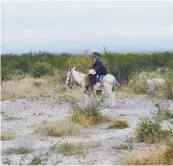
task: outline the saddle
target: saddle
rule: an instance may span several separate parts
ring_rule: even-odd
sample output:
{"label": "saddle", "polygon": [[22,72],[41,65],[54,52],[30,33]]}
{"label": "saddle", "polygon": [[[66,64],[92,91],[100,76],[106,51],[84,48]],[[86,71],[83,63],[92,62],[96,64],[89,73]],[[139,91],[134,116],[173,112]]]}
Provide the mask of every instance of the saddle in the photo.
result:
{"label": "saddle", "polygon": [[[85,84],[85,88],[89,90],[88,91],[93,91],[90,89],[90,90],[88,88],[90,79],[89,81],[89,75],[86,75],[84,79]],[[95,85],[98,81],[99,82],[102,83],[103,81],[104,74],[103,76],[102,74],[99,78],[95,77],[94,80]],[[103,84],[101,84],[101,87],[103,87]]]}

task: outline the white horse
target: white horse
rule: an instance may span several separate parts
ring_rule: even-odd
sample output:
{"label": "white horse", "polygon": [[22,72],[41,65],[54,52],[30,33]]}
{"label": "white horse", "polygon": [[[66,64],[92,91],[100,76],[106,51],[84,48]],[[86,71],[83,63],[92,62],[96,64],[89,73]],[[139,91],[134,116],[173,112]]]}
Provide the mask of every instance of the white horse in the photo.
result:
{"label": "white horse", "polygon": [[[108,74],[103,77],[103,87],[105,98],[107,102],[108,106],[114,106],[115,104],[115,98],[114,87],[117,86],[119,87],[120,85],[113,75],[109,74]],[[66,84],[71,88],[72,88],[73,83],[76,82],[82,87],[85,88],[85,79],[86,75],[82,73],[75,70],[75,66],[74,68],[70,69],[67,74]],[[100,90],[101,85],[98,81],[93,87],[93,91],[95,95],[96,93],[96,92],[99,88]],[[103,96],[103,93],[102,94]]]}

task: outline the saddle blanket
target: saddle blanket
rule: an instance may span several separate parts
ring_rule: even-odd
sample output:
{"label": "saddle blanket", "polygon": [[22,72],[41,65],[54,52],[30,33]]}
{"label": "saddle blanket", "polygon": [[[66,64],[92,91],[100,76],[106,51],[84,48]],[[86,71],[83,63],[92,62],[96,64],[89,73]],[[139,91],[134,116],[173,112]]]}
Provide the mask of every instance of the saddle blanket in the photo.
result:
{"label": "saddle blanket", "polygon": [[[84,79],[85,85],[85,87],[88,87],[89,83],[90,83],[89,76],[90,75],[86,75]],[[100,75],[99,78],[100,79],[97,79],[94,81],[95,83],[100,82],[102,82],[104,77],[104,75]]]}

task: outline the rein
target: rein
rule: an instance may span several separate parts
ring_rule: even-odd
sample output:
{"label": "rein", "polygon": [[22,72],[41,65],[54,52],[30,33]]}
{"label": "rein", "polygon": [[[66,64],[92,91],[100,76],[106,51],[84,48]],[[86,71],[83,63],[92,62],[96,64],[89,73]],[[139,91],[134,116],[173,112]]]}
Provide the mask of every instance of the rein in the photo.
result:
{"label": "rein", "polygon": [[[74,90],[78,90],[82,88],[82,83],[84,82],[84,78],[80,84],[79,82],[80,87],[74,88],[71,86],[70,85],[70,89]],[[74,79],[73,75],[72,74],[71,72],[70,77],[72,77]],[[72,78],[68,79],[71,80],[71,79]],[[70,81],[69,82],[70,84]]]}

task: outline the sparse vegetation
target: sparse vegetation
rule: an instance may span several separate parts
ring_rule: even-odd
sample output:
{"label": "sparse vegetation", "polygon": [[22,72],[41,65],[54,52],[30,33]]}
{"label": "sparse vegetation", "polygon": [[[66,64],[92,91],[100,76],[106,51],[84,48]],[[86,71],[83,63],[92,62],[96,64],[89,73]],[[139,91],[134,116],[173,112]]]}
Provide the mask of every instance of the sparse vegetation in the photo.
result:
{"label": "sparse vegetation", "polygon": [[114,145],[113,144],[112,149],[123,150],[128,150],[133,149],[133,145],[131,144],[121,144],[116,146]]}
{"label": "sparse vegetation", "polygon": [[62,95],[64,96],[59,96],[58,98],[58,102],[63,103],[69,103],[77,101],[76,100],[73,96],[67,95]]}
{"label": "sparse vegetation", "polygon": [[163,90],[163,95],[164,95],[166,99],[173,99],[173,74],[171,74],[173,73],[169,74],[166,80],[166,82],[165,86]]}
{"label": "sparse vegetation", "polygon": [[17,148],[13,148],[12,147],[11,152],[18,155],[30,153],[30,152],[33,150],[29,148],[24,146],[21,146]]}
{"label": "sparse vegetation", "polygon": [[41,165],[42,163],[41,159],[38,157],[34,157],[30,163],[29,165]]}
{"label": "sparse vegetation", "polygon": [[109,127],[111,129],[119,129],[128,128],[128,122],[124,120],[120,120],[118,119],[114,121],[113,122]]}
{"label": "sparse vegetation", "polygon": [[13,117],[12,117],[3,112],[1,112],[1,116],[3,116],[4,120],[12,120],[19,119],[21,118]]}
{"label": "sparse vegetation", "polygon": [[101,113],[100,113],[97,105],[95,104],[91,104],[87,106],[84,108],[80,108],[78,105],[75,109],[72,114],[71,120],[75,123],[77,123],[83,126],[88,127],[90,125],[97,125],[104,122],[109,121],[109,119],[101,115]]}
{"label": "sparse vegetation", "polygon": [[75,155],[79,156],[83,154],[84,152],[84,146],[83,148],[82,144],[75,144],[66,142],[61,145],[57,147],[55,145],[54,150],[55,151],[62,154],[66,156],[71,155]]}
{"label": "sparse vegetation", "polygon": [[134,152],[130,154],[125,157],[125,164],[128,165],[172,165],[173,163],[173,147],[164,146],[164,147],[149,149],[141,150]]}
{"label": "sparse vegetation", "polygon": [[163,105],[159,104],[155,104],[155,105],[157,109],[157,119],[163,121],[161,120],[166,120],[172,118],[173,118],[173,110],[171,110],[169,109],[169,105],[167,104]]}
{"label": "sparse vegetation", "polygon": [[43,85],[43,82],[39,81],[34,81],[33,84],[33,86],[38,87],[38,88],[42,86],[40,85]]}
{"label": "sparse vegetation", "polygon": [[80,132],[80,130],[79,126],[73,124],[69,121],[67,120],[63,120],[61,121],[57,121],[53,123],[42,124],[37,127],[34,132],[34,133],[44,136],[48,136],[59,137],[63,136],[78,135]]}
{"label": "sparse vegetation", "polygon": [[149,120],[151,119],[142,119],[138,124],[136,128],[136,140],[139,142],[145,142],[152,143],[160,141],[161,137],[160,139],[162,133],[160,124],[158,123],[160,122]]}
{"label": "sparse vegetation", "polygon": [[170,129],[171,130],[166,130],[166,131],[161,129],[161,126],[159,122],[160,121],[147,119],[142,119],[137,125],[135,133],[136,139],[136,141],[141,142],[154,143],[161,142],[161,141],[165,142],[165,140],[169,140],[170,142],[170,136],[172,136],[173,135],[173,131]]}

